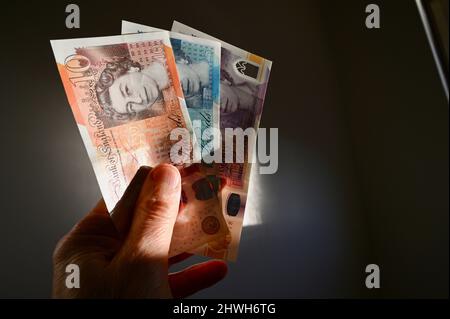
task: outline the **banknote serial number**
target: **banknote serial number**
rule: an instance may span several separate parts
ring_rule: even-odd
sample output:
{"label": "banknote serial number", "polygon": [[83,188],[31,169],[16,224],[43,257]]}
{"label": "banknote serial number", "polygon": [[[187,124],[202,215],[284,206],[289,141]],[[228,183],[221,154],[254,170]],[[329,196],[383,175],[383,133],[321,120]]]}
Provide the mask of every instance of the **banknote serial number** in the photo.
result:
{"label": "banknote serial number", "polygon": [[210,305],[187,305],[182,303],[179,305],[174,306],[173,311],[174,314],[182,314],[197,315],[200,317],[205,317],[208,313],[212,313],[221,315],[234,314],[243,314],[247,315],[256,314],[276,314],[276,308],[275,304],[257,303],[258,304],[240,303],[220,303],[214,306]]}

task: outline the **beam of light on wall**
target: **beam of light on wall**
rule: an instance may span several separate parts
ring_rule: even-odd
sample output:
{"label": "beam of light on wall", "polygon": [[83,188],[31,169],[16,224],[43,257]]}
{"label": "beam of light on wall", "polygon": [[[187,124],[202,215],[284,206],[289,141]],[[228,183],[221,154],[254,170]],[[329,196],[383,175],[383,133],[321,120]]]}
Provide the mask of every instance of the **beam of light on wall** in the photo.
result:
{"label": "beam of light on wall", "polygon": [[264,189],[262,184],[261,177],[259,173],[259,163],[253,163],[250,178],[250,182],[243,224],[243,226],[250,226],[259,225],[263,223],[262,215],[263,189]]}

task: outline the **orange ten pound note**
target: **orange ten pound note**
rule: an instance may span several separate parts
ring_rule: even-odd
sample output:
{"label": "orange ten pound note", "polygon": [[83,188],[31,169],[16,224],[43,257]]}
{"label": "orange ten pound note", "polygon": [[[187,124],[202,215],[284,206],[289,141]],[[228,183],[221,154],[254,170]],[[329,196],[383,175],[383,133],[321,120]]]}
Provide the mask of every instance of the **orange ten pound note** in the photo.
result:
{"label": "orange ten pound note", "polygon": [[[93,167],[103,196],[110,213],[140,166],[144,165],[153,166],[163,162],[171,163],[170,148],[179,141],[170,139],[170,131],[175,128],[185,128],[192,136],[192,129],[179,81],[168,32],[161,31],[152,33],[124,35],[107,37],[55,40],[51,42],[57,65],[69,102]],[[193,153],[191,143],[181,149],[191,158]]]}

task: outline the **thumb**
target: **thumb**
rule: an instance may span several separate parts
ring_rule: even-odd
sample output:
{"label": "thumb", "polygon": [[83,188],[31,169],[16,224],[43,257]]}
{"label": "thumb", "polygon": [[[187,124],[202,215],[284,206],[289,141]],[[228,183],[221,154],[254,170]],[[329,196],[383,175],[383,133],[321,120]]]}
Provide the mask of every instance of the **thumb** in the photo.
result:
{"label": "thumb", "polygon": [[146,179],[139,195],[130,231],[124,245],[125,253],[153,259],[167,259],[172,236],[173,229],[177,216],[179,207],[181,188],[181,178],[178,169],[171,165],[167,164],[162,164],[153,169]]}

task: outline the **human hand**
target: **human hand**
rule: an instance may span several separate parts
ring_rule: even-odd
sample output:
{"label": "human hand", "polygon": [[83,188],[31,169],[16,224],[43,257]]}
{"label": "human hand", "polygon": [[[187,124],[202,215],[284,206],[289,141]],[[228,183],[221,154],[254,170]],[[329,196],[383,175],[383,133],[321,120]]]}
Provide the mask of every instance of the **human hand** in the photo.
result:
{"label": "human hand", "polygon": [[[53,258],[54,271],[53,278],[53,297],[61,298],[182,298],[208,287],[219,281],[226,275],[227,267],[223,261],[210,261],[194,265],[180,272],[169,274],[169,266],[190,256],[189,254],[182,254],[168,259],[168,255],[172,234],[179,207],[181,188],[181,178],[177,168],[167,164],[163,164],[155,168],[141,167],[113,211],[112,217],[108,212],[103,200],[65,236],[60,241],[55,250]],[[77,264],[80,270],[80,288],[67,288],[65,284],[66,276],[65,268],[69,264]]]}

